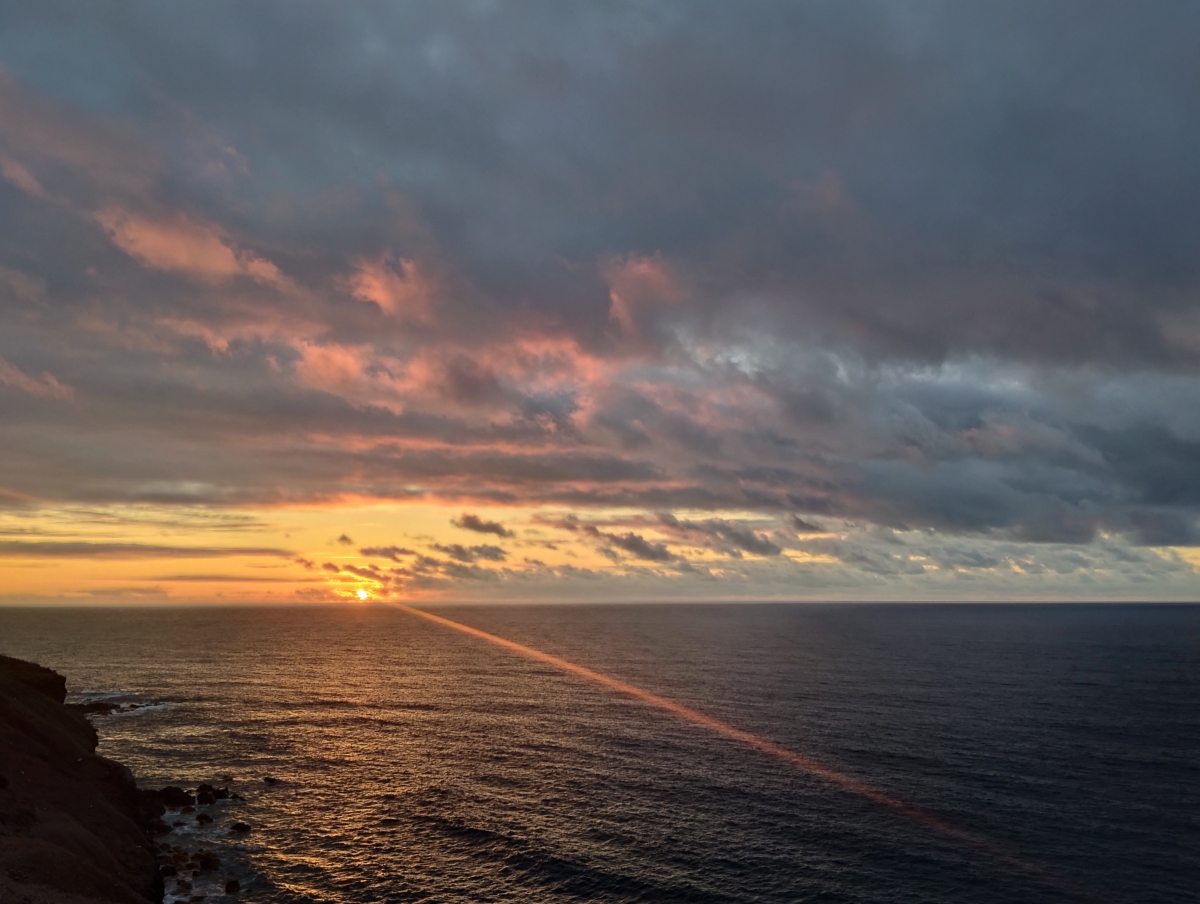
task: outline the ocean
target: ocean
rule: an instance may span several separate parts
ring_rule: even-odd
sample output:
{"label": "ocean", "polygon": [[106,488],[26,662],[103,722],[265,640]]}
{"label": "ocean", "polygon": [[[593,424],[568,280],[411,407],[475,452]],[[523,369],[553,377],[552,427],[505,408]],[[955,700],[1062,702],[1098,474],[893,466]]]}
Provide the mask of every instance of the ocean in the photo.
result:
{"label": "ocean", "polygon": [[[225,784],[245,798],[202,807],[213,823],[170,812],[179,827],[163,841],[219,854],[221,874],[169,895],[168,900],[222,899],[218,880],[238,878],[242,900],[278,904],[393,902],[1067,902],[1179,902],[1200,900],[1200,605],[771,605],[438,606],[436,614],[565,659],[717,719],[862,783],[857,789],[609,687],[389,606],[0,610],[0,652],[42,663],[64,673],[75,701],[109,700],[118,710],[95,717],[103,754],[129,765],[143,786]],[[861,786],[902,802],[911,812],[863,796]],[[235,820],[252,825],[249,834],[231,834]]]}

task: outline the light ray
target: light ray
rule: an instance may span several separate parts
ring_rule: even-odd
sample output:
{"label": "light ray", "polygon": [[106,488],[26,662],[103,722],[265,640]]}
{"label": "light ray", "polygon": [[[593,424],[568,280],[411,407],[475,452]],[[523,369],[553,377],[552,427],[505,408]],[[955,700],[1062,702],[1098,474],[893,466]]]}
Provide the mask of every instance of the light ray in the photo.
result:
{"label": "light ray", "polygon": [[564,659],[426,611],[398,603],[390,603],[399,610],[489,642],[526,657],[588,680],[672,714],[795,766],[806,772],[907,817],[948,837],[968,845],[1079,900],[1098,902],[1103,900],[1065,882],[1040,865],[1027,861],[980,834],[956,825],[917,806],[905,802],[887,793],[809,757],[789,750],[773,742],[676,702]]}

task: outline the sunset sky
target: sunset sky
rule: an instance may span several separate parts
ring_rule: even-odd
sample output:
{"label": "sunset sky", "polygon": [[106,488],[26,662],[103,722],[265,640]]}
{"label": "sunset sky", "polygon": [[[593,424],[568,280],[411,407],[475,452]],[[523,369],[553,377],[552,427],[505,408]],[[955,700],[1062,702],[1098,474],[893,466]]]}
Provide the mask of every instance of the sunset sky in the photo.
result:
{"label": "sunset sky", "polygon": [[1200,587],[1200,5],[1165,2],[700,2],[58,3],[4,3],[0,31],[0,603],[802,599],[1197,599]]}

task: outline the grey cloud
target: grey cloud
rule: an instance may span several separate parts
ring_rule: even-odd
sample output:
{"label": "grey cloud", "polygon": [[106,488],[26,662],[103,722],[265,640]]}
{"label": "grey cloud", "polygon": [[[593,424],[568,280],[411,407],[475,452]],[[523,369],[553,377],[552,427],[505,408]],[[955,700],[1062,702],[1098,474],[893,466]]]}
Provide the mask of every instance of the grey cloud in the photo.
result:
{"label": "grey cloud", "polygon": [[394,561],[401,562],[400,556],[413,556],[418,554],[412,550],[394,545],[383,547],[366,547],[359,550],[360,556],[384,558]]}
{"label": "grey cloud", "polygon": [[702,522],[682,521],[670,513],[663,513],[658,516],[660,524],[684,537],[700,537],[710,541],[715,540],[719,546],[762,556],[774,556],[781,554],[781,548],[756,532],[729,521],[721,519],[712,519]]}
{"label": "grey cloud", "polygon": [[491,561],[504,561],[507,557],[507,552],[500,547],[488,544],[465,547],[460,544],[431,544],[431,548],[461,562],[472,563],[480,559]]}
{"label": "grey cloud", "polygon": [[513,536],[512,532],[504,527],[501,523],[482,519],[477,515],[470,513],[464,513],[460,517],[451,520],[451,524],[462,529],[478,533],[493,534],[502,538],[507,538]]}

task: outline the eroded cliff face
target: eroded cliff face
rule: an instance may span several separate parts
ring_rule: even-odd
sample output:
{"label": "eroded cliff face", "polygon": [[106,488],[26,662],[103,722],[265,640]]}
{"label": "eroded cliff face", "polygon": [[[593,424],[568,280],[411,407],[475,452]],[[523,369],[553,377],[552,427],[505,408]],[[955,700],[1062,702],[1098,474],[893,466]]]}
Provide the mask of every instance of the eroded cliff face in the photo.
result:
{"label": "eroded cliff face", "polygon": [[162,881],[158,874],[152,830],[161,808],[153,792],[138,791],[128,768],[95,754],[97,734],[83,714],[65,705],[65,678],[45,667],[0,655],[0,902],[7,904],[95,904],[101,902],[140,904],[162,901]]}

